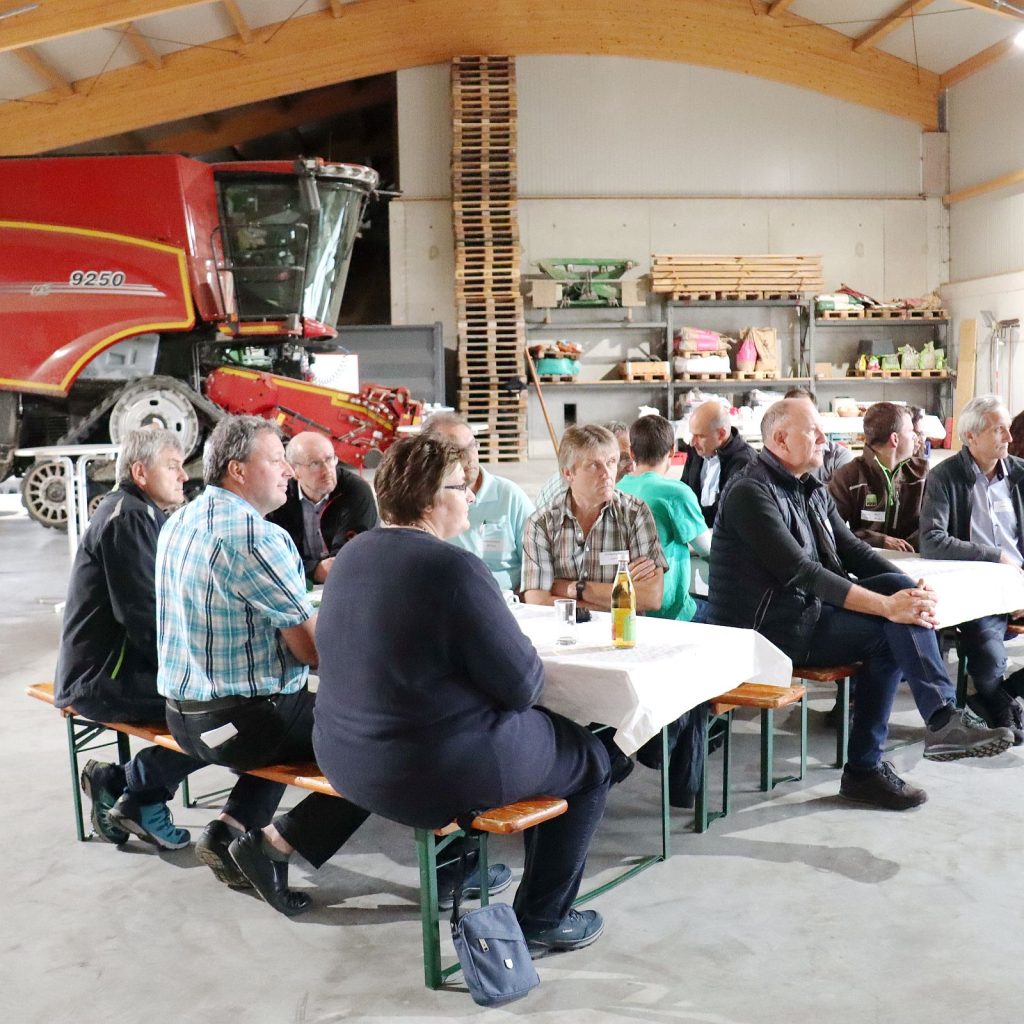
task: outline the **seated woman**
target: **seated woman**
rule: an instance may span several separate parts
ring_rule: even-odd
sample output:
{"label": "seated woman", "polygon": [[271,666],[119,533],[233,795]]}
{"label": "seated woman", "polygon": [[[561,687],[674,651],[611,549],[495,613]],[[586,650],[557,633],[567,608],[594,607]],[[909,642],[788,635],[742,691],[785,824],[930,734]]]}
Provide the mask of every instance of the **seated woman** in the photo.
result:
{"label": "seated woman", "polygon": [[435,829],[466,813],[541,795],[564,796],[570,806],[566,814],[525,832],[525,869],[513,906],[534,955],[589,946],[604,929],[599,912],[573,910],[591,840],[603,814],[609,780],[609,758],[601,742],[580,725],[534,706],[543,688],[543,667],[533,647],[521,632],[481,558],[443,542],[468,528],[469,493],[457,446],[443,440],[418,436],[399,441],[388,450],[374,480],[383,527],[357,536],[341,549],[325,587],[316,634],[321,666],[314,736],[318,765],[334,786],[361,807],[409,826]]}

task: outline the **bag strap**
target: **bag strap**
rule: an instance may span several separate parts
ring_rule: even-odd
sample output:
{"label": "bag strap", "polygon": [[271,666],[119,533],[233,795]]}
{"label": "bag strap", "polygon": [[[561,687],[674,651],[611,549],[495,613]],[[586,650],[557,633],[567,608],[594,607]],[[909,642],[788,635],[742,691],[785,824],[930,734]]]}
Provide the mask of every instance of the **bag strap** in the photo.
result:
{"label": "bag strap", "polygon": [[[454,890],[452,912],[450,921],[453,932],[461,916],[460,911],[460,904],[466,877],[469,872],[468,859],[471,850],[479,848],[479,837],[472,827],[472,823],[478,812],[473,811],[457,817],[456,822],[464,834],[464,839],[459,869]],[[484,879],[481,884],[487,884]]]}

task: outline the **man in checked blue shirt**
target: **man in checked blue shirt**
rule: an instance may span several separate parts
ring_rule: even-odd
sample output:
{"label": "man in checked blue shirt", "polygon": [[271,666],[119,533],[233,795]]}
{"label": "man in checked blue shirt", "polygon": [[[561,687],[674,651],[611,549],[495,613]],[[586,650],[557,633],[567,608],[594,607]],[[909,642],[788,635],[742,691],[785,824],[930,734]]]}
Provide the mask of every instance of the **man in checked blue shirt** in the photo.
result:
{"label": "man in checked blue shirt", "polygon": [[[311,740],[314,700],[306,685],[309,667],[318,664],[314,638],[315,616],[307,595],[302,560],[288,533],[262,518],[285,502],[291,471],[275,424],[255,416],[230,416],[221,421],[209,437],[203,454],[204,493],[170,518],[160,536],[156,560],[159,673],[156,685],[167,701],[167,726],[185,751],[208,762],[244,770],[276,763],[315,760]],[[266,902],[289,917],[302,912],[312,903],[308,894],[287,888],[288,858],[295,849],[316,868],[325,863],[369,814],[345,800],[314,793],[270,823],[286,786],[242,774],[219,818],[208,825],[196,846],[197,855],[225,883],[235,887],[253,886]]]}

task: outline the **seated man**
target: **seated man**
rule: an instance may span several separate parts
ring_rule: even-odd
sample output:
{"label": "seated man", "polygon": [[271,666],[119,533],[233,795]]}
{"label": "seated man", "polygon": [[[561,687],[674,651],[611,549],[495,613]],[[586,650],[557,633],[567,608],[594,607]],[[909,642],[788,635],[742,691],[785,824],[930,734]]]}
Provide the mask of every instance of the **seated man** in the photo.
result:
{"label": "seated man", "polygon": [[[827,438],[821,466],[817,468],[814,474],[822,483],[827,483],[838,469],[850,463],[856,457],[847,446]],[[801,387],[796,387],[787,391],[784,396],[785,399],[795,398],[808,400],[817,408],[817,399],[815,393],[807,388]]]}
{"label": "seated man", "polygon": [[[932,471],[926,483],[920,530],[921,554],[926,558],[1000,562],[1023,570],[1024,460],[1009,455],[1010,427],[1009,413],[997,395],[977,396],[963,408],[957,426],[963,448]],[[1008,620],[1024,613],[991,615],[959,626],[968,670],[977,694],[970,699],[971,707],[991,725],[1012,728],[1017,746],[1024,742],[1024,715],[1015,698],[1024,694],[1006,687],[1003,678],[1007,661],[1004,642]]]}
{"label": "seated man", "polygon": [[920,514],[928,468],[928,459],[912,457],[918,438],[914,431],[911,412],[904,407],[886,402],[878,402],[869,407],[863,418],[865,445],[862,455],[838,469],[827,485],[840,515],[857,537],[874,547],[908,552],[917,551]]}
{"label": "seated man", "polygon": [[[618,444],[620,455],[617,471],[617,481],[634,469],[630,445],[628,425],[621,421],[608,421],[603,426],[613,434]],[[554,500],[562,499],[568,486],[560,468],[542,486],[536,498],[536,508],[541,508]]]}
{"label": "seated man", "polygon": [[[143,429],[128,432],[123,441],[116,468],[117,488],[105,496],[92,517],[71,569],[54,689],[57,708],[73,706],[78,713],[94,721],[148,723],[164,721],[164,701],[157,691],[156,603],[154,569],[158,535],[166,519],[166,510],[183,503],[184,457],[177,435],[167,430]],[[92,801],[91,821],[97,834],[116,844],[127,842],[129,832],[164,849],[178,849],[190,843],[189,831],[175,827],[167,803],[182,779],[204,763],[159,746],[146,747],[123,766],[89,760],[83,771],[80,784]]]}
{"label": "seated man", "polygon": [[[314,761],[312,739],[314,696],[306,687],[309,667],[318,665],[314,634],[316,617],[307,597],[300,556],[286,532],[263,518],[284,502],[291,473],[275,423],[253,416],[229,416],[222,420],[208,438],[203,455],[204,492],[168,521],[157,550],[158,688],[167,699],[167,722],[181,747],[204,761],[242,770],[278,763]],[[312,902],[307,894],[287,888],[288,860],[295,849],[316,868],[327,861],[369,815],[345,799],[314,793],[270,823],[286,786],[249,775],[241,775],[220,817],[208,826],[196,852],[222,882],[235,886],[252,885],[266,902],[288,917],[304,912]],[[490,865],[489,888],[492,893],[508,885],[512,875],[505,865]],[[439,890],[454,891],[454,878],[439,876]],[[465,889],[480,888],[477,871],[464,882]]]}
{"label": "seated man", "polygon": [[464,418],[454,413],[436,413],[424,423],[423,434],[448,440],[459,447],[466,481],[475,498],[469,509],[470,528],[448,540],[453,544],[475,554],[482,559],[502,591],[520,592],[521,582],[523,532],[527,519],[534,509],[524,490],[512,481],[487,471],[479,463],[477,441]]}
{"label": "seated man", "polygon": [[936,760],[999,754],[1014,741],[1010,730],[984,728],[955,706],[955,692],[941,657],[934,629],[934,597],[929,590],[897,572],[880,554],[854,536],[839,517],[827,491],[812,471],[820,466],[826,443],[816,408],[804,399],[787,399],[770,406],[762,421],[763,450],[754,464],[723,495],[716,526],[710,564],[709,621],[721,625],[756,629],[799,665],[830,665],[862,661],[847,760],[839,792],[846,798],[900,811],[925,802],[926,792],[905,782],[882,757],[894,695],[901,679],[906,679],[926,725],[924,757]]}
{"label": "seated man", "polygon": [[707,526],[713,528],[718,505],[719,496],[732,476],[740,472],[756,458],[756,451],[741,438],[737,429],[731,426],[728,409],[718,401],[711,400],[701,403],[690,415],[689,422],[691,442],[683,447],[688,455],[681,480],[690,487],[697,496]]}
{"label": "seated man", "polygon": [[[619,480],[619,489],[644,501],[651,510],[668,564],[664,579],[662,608],[649,612],[653,616],[689,621],[693,619],[698,606],[689,592],[691,580],[689,550],[691,545],[706,558],[710,552],[711,536],[691,487],[667,476],[675,443],[674,427],[663,416],[641,416],[630,428],[631,445],[636,466],[635,471]],[[701,705],[680,717],[670,728],[671,757],[669,771],[670,803],[674,806],[692,807],[695,794],[699,790],[703,768],[703,732],[706,725],[706,705]],[[638,751],[638,760],[650,767],[659,768],[661,757],[661,737],[657,736]]]}
{"label": "seated man", "polygon": [[614,435],[602,426],[568,427],[559,446],[559,466],[568,486],[564,497],[538,509],[528,518],[524,538],[523,571],[523,600],[527,603],[552,605],[556,598],[575,598],[579,607],[608,611],[620,551],[628,552],[630,571],[635,585],[637,611],[655,611],[662,607],[665,560],[652,514],[644,502],[615,488],[621,453]]}
{"label": "seated man", "polygon": [[286,446],[286,456],[295,476],[288,483],[287,501],[268,515],[268,519],[286,530],[300,551],[307,579],[315,583],[323,583],[338,551],[353,536],[375,527],[379,521],[371,486],[348,468],[340,467],[331,441],[320,432],[306,431],[295,435]]}
{"label": "seated man", "polygon": [[623,477],[617,485],[620,490],[644,501],[651,511],[668,565],[664,578],[662,606],[650,612],[653,616],[688,621],[692,620],[697,606],[690,592],[690,569],[689,548],[692,543],[705,556],[709,555],[711,536],[692,490],[682,483],[667,476],[676,442],[671,422],[658,415],[641,416],[630,428],[631,445],[635,462],[635,471]]}

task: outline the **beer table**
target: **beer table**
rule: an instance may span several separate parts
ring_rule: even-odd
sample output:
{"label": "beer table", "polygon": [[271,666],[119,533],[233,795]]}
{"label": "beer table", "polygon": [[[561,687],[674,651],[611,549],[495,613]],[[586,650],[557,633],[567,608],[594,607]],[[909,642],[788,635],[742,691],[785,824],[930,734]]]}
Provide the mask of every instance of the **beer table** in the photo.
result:
{"label": "beer table", "polygon": [[548,709],[582,724],[601,722],[613,728],[616,743],[625,754],[632,754],[650,738],[662,734],[662,852],[645,857],[612,881],[580,897],[577,902],[591,898],[670,855],[667,736],[665,727],[685,712],[747,681],[784,686],[791,684],[792,666],[790,659],[755,631],[638,616],[636,647],[616,650],[612,645],[610,614],[593,612],[591,622],[578,624],[576,645],[556,646],[556,621],[553,607],[515,604],[511,609],[523,633],[530,639],[544,664],[545,681],[540,703]]}

